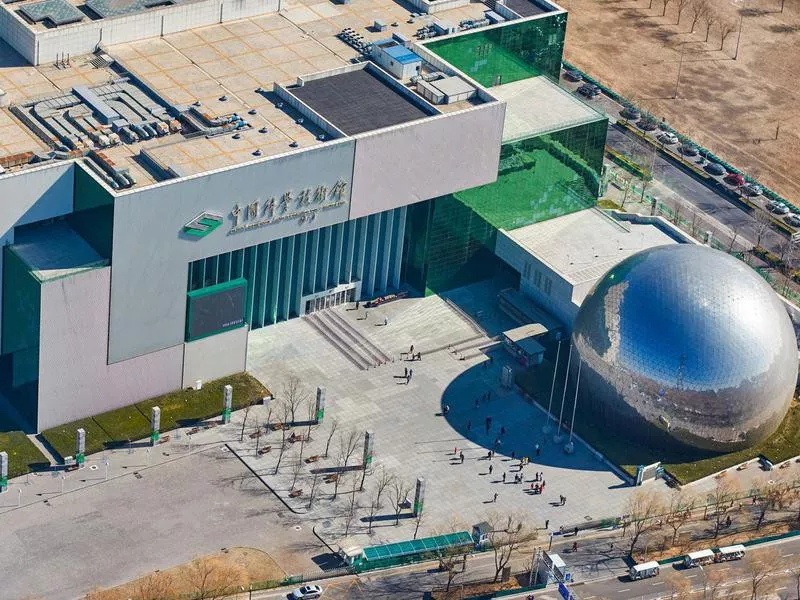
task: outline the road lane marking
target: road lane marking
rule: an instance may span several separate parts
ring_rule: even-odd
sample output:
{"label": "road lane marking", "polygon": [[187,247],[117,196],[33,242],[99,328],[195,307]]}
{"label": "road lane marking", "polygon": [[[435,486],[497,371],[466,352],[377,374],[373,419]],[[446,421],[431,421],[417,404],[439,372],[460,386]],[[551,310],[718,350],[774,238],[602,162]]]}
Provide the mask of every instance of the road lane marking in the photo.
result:
{"label": "road lane marking", "polygon": [[788,589],[786,586],[782,586],[784,587],[776,588],[776,591],[780,591]]}
{"label": "road lane marking", "polygon": [[653,586],[662,585],[664,585],[665,582],[656,582],[652,583]]}
{"label": "road lane marking", "polygon": [[618,593],[627,592],[625,591],[630,591],[630,588],[624,588],[626,589],[622,589],[618,590]]}
{"label": "road lane marking", "polygon": [[783,559],[784,558],[790,557],[794,555],[794,553],[791,553],[783,555]]}
{"label": "road lane marking", "polygon": [[686,578],[692,578],[697,577],[697,574],[693,574],[695,575],[687,575]]}

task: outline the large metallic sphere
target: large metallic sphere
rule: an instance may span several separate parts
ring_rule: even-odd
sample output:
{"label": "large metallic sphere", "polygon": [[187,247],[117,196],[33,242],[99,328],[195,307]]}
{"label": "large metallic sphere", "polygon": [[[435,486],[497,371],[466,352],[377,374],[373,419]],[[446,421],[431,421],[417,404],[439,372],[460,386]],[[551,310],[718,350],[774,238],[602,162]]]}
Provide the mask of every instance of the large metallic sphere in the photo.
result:
{"label": "large metallic sphere", "polygon": [[581,395],[584,410],[595,410],[597,420],[606,427],[657,444],[725,451],[747,447],[773,433],[788,410],[797,381],[798,351],[792,323],[780,299],[766,282],[748,266],[725,253],[701,246],[679,244],[652,248],[633,255],[609,271],[586,298],[575,321],[572,340],[581,361]]}

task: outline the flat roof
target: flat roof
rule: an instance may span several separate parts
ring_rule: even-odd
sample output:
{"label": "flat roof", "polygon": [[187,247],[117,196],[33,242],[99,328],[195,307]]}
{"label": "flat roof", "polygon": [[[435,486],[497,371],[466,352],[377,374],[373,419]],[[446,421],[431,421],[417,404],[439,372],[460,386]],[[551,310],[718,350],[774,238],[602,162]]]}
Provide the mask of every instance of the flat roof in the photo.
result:
{"label": "flat roof", "polygon": [[466,93],[470,93],[476,91],[475,87],[460,77],[456,76],[451,76],[429,82],[428,83],[443,93],[449,96],[455,96]]}
{"label": "flat roof", "polygon": [[44,225],[18,229],[12,249],[28,266],[38,280],[43,282],[68,276],[87,270],[108,265],[108,261],[99,255],[83,238],[62,220]]}
{"label": "flat roof", "polygon": [[[653,247],[678,243],[675,238],[654,224],[644,223],[640,224],[618,221],[596,208],[576,212],[506,232],[509,237],[573,285],[592,282],[603,276],[609,269],[636,252]],[[580,297],[573,297],[573,301],[580,305],[585,296],[587,288]]]}
{"label": "flat roof", "polygon": [[505,5],[518,14],[523,17],[529,17],[556,11],[555,7],[549,6],[543,2],[537,2],[533,0],[505,0]]}
{"label": "flat roof", "polygon": [[23,5],[19,10],[25,17],[36,23],[48,21],[55,26],[59,26],[78,22],[84,19],[85,15],[73,5],[64,0],[41,0],[43,1]]}
{"label": "flat roof", "polygon": [[547,77],[539,76],[493,87],[491,91],[493,96],[507,103],[504,123],[503,142],[518,140],[548,132],[575,126],[603,119],[603,115],[551,81]]}
{"label": "flat roof", "polygon": [[385,53],[398,62],[402,64],[407,64],[421,61],[421,57],[415,53],[398,43],[383,49]]}
{"label": "flat roof", "polygon": [[365,68],[308,81],[303,86],[290,88],[290,92],[347,135],[351,135],[421,119],[431,115],[398,91],[369,69]]}

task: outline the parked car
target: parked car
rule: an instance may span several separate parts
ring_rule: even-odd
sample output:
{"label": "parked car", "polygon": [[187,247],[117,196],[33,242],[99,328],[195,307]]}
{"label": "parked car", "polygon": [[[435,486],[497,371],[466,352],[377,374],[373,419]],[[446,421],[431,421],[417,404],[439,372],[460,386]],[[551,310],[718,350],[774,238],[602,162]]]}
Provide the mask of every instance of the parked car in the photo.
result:
{"label": "parked car", "polygon": [[641,111],[637,108],[631,106],[627,106],[620,111],[620,115],[624,118],[628,120],[635,121],[641,118]]}
{"label": "parked car", "polygon": [[665,132],[657,135],[657,140],[661,143],[665,145],[672,145],[678,143],[679,140],[675,134],[670,132]]}
{"label": "parked car", "polygon": [[759,185],[751,183],[747,183],[741,187],[742,194],[752,197],[758,196],[763,193],[763,189]]}
{"label": "parked car", "polygon": [[697,147],[690,144],[683,144],[679,150],[682,155],[692,157],[699,155],[699,151]]}
{"label": "parked car", "polygon": [[306,585],[294,590],[289,596],[294,600],[300,600],[315,599],[320,597],[322,593],[322,588],[317,585]]}
{"label": "parked car", "polygon": [[800,227],[800,215],[794,214],[789,214],[784,217],[785,222],[791,226],[796,227]]}
{"label": "parked car", "polygon": [[574,69],[564,69],[564,79],[574,82],[578,82],[583,80],[582,74],[578,71]]}
{"label": "parked car", "polygon": [[735,173],[730,173],[723,178],[724,182],[732,186],[739,187],[745,184],[745,179],[741,174]]}
{"label": "parked car", "polygon": [[727,174],[726,170],[721,164],[713,162],[709,162],[705,166],[705,170],[709,173],[716,176],[723,176]]}
{"label": "parked car", "polygon": [[577,92],[582,95],[589,99],[591,99],[601,94],[601,89],[597,85],[585,83],[578,88]]}
{"label": "parked car", "polygon": [[769,201],[766,205],[767,210],[774,213],[781,215],[785,215],[789,214],[790,210],[784,203],[776,201]]}

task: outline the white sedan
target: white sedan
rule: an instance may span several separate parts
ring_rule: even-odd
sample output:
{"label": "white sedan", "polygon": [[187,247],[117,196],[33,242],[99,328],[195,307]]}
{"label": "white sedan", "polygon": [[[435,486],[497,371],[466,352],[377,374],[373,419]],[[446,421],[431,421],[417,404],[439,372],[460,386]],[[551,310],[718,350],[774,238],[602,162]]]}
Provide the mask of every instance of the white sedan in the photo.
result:
{"label": "white sedan", "polygon": [[302,600],[315,599],[320,597],[322,593],[322,588],[317,585],[306,585],[308,586],[303,586],[295,590],[291,593],[291,597],[295,600]]}

